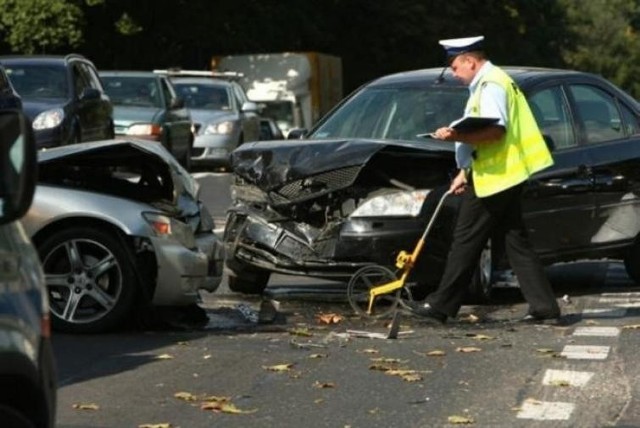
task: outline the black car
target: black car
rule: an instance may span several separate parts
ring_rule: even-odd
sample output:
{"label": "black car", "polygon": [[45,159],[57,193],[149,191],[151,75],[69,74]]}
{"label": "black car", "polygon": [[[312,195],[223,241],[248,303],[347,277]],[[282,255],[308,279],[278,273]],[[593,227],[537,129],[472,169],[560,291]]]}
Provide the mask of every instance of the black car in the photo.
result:
{"label": "black car", "polygon": [[80,55],[70,54],[65,56],[12,56],[0,57],[0,61],[4,66],[14,87],[22,99],[24,111],[32,122],[38,148],[46,148],[81,142],[113,138],[114,132],[112,105],[104,90],[96,69],[92,62]]}
{"label": "black car", "polygon": [[[441,69],[428,69],[384,76],[356,90],[313,128],[304,139],[245,144],[233,152],[234,203],[229,211],[224,235],[231,290],[250,293],[263,291],[272,272],[347,280],[360,267],[370,264],[393,266],[399,250],[412,250],[455,171],[453,144],[416,136],[435,130],[462,115],[468,92],[449,72],[440,77]],[[582,259],[623,258],[629,275],[640,284],[640,106],[635,100],[606,80],[593,74],[565,70],[513,67],[506,69],[527,96],[535,116],[552,151],[555,165],[531,177],[523,195],[526,224],[536,250],[546,264]],[[440,213],[411,278],[417,294],[425,294],[438,283],[450,243],[459,198],[451,196]],[[483,253],[470,293],[476,298],[486,298],[493,284],[507,268],[500,242],[493,239]]]}
{"label": "black car", "polygon": [[48,303],[43,274],[37,252],[28,237],[19,220],[29,207],[34,193],[36,161],[35,143],[31,134],[28,121],[21,111],[21,101],[10,85],[4,70],[0,66],[0,172],[0,278],[0,425],[4,427],[54,427],[56,410],[56,386],[55,365],[51,342],[51,329]]}

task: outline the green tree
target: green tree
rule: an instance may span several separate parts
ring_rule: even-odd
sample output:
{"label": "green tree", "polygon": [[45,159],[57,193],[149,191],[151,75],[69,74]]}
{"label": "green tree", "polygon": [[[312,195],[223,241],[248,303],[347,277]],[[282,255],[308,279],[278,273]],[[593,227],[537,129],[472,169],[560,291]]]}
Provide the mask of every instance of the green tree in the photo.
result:
{"label": "green tree", "polygon": [[0,0],[0,30],[3,34],[5,41],[10,47],[13,52],[25,54],[46,53],[63,46],[74,47],[78,46],[82,40],[81,22],[83,16],[81,8],[75,3],[64,0]]}

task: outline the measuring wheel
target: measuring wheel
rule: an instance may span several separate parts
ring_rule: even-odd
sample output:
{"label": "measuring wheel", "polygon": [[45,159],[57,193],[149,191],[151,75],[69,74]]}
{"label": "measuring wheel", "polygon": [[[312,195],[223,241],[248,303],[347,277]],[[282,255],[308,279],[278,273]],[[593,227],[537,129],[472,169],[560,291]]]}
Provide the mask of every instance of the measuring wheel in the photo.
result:
{"label": "measuring wheel", "polygon": [[349,302],[353,309],[359,314],[371,317],[379,318],[387,316],[393,313],[398,303],[401,291],[401,289],[388,293],[382,294],[375,296],[369,312],[370,292],[371,289],[397,280],[398,279],[395,273],[389,269],[382,266],[373,265],[364,267],[355,272],[348,285],[347,292]]}

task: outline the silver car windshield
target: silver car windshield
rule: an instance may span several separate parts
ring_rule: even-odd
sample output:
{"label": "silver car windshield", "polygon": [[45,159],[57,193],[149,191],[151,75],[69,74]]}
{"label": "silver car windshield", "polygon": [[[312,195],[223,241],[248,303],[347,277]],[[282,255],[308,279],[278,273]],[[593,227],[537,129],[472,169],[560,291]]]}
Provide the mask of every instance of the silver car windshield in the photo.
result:
{"label": "silver car windshield", "polygon": [[336,138],[356,138],[406,140],[418,141],[422,139],[416,135],[432,132],[438,128],[444,126],[463,115],[465,103],[468,97],[468,90],[464,87],[424,87],[368,88],[355,95],[338,109],[307,138],[313,139]]}

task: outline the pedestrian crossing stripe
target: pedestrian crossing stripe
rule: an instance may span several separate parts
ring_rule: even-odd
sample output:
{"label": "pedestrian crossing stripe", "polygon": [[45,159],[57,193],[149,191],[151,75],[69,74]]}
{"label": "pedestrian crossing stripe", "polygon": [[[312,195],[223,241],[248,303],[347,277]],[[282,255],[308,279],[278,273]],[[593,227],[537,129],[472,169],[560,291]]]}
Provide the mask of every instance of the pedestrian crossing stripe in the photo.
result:
{"label": "pedestrian crossing stripe", "polygon": [[595,374],[592,372],[588,372],[564,370],[557,370],[547,369],[542,382],[544,385],[557,386],[561,385],[575,387],[584,387]]}
{"label": "pedestrian crossing stripe", "polygon": [[573,403],[561,402],[545,402],[532,399],[528,399],[523,402],[517,415],[517,418],[522,419],[549,420],[568,420],[573,412],[575,406]]}
{"label": "pedestrian crossing stripe", "polygon": [[568,359],[582,359],[599,360],[603,360],[607,358],[610,350],[609,346],[569,345],[565,345],[560,355]]}
{"label": "pedestrian crossing stripe", "polygon": [[609,337],[615,337],[620,335],[620,329],[616,327],[588,326],[590,327],[578,327],[574,330],[573,335],[576,336],[595,336],[602,337],[600,336]]}
{"label": "pedestrian crossing stripe", "polygon": [[627,310],[626,308],[596,308],[592,309],[584,309],[582,315],[583,318],[621,318],[626,316]]}

